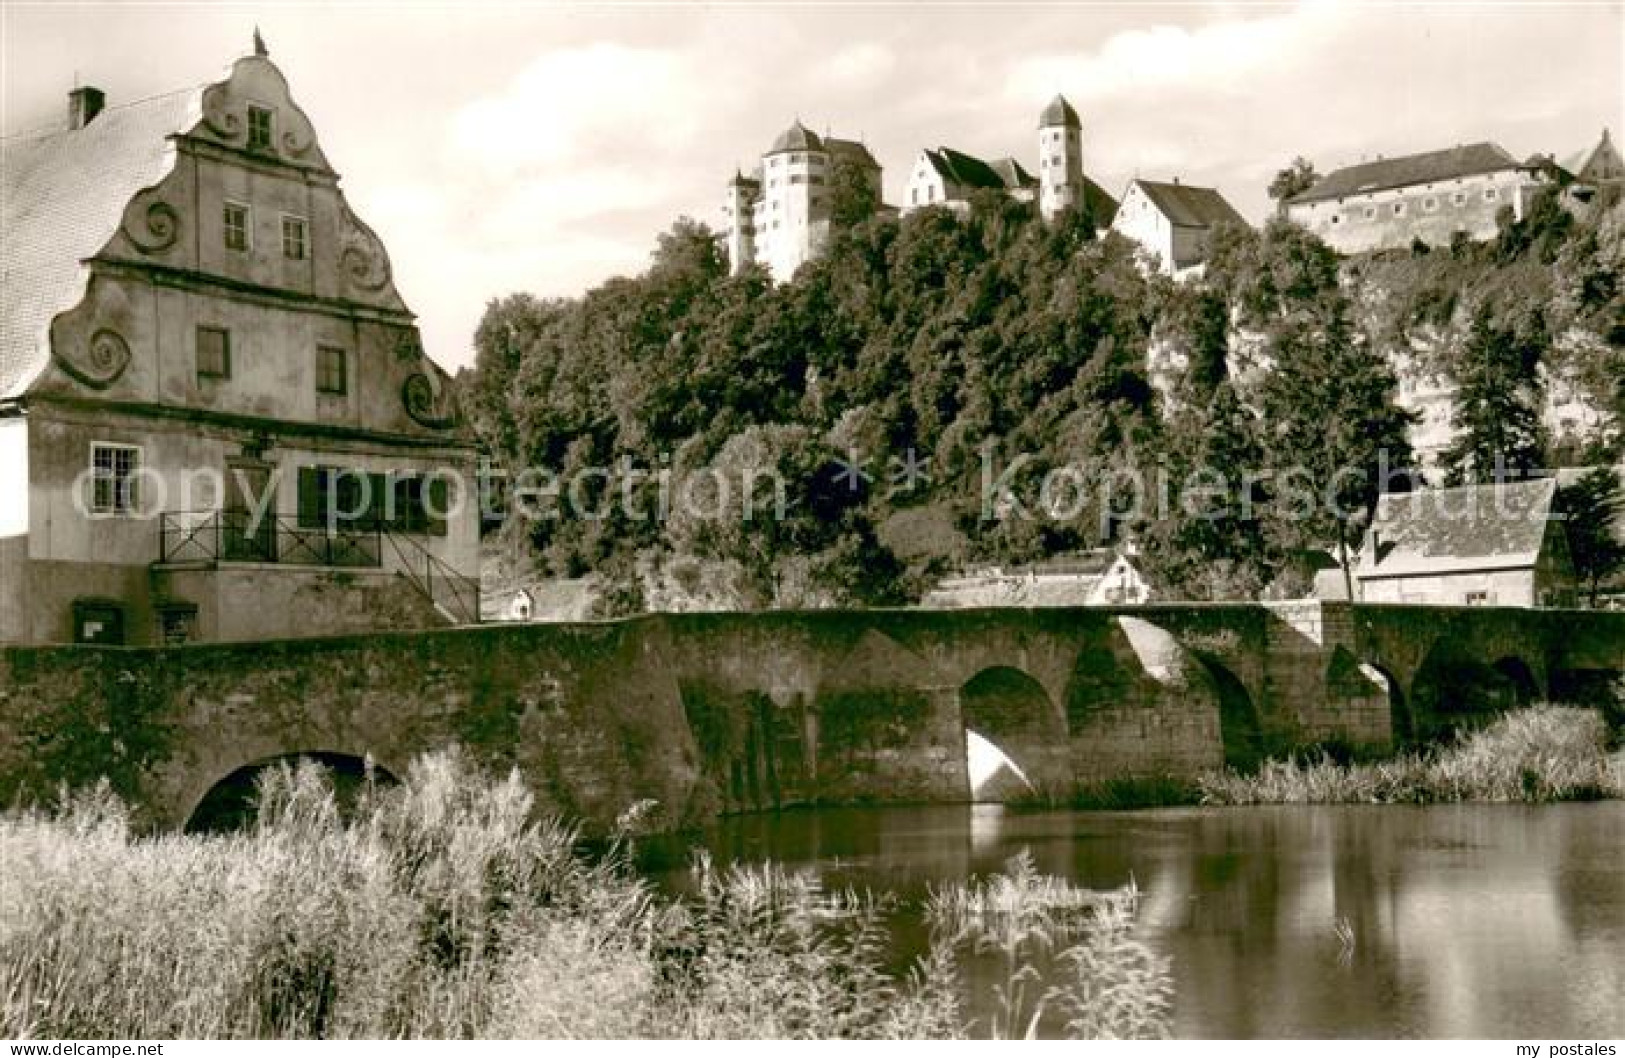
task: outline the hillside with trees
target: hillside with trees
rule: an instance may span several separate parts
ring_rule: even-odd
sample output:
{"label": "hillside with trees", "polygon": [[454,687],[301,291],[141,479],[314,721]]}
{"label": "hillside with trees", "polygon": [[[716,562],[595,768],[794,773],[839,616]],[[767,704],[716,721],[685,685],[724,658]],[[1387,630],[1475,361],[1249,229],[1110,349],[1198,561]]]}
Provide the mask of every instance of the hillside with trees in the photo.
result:
{"label": "hillside with trees", "polygon": [[[1285,221],[1219,232],[1205,277],[1179,285],[1138,265],[1135,247],[1080,216],[1045,225],[1032,206],[990,193],[962,214],[938,206],[897,218],[871,217],[864,203],[840,210],[825,254],[779,286],[757,268],[732,277],[712,231],[686,218],[660,237],[648,271],[561,301],[516,294],[491,302],[476,334],[477,365],[460,379],[463,403],[500,468],[540,468],[557,475],[546,511],[509,519],[495,538],[515,568],[545,577],[598,576],[600,614],[691,604],[762,607],[893,604],[912,600],[945,572],[975,563],[1019,563],[1133,537],[1157,589],[1172,598],[1234,599],[1303,589],[1296,562],[1307,550],[1352,551],[1382,482],[1381,470],[1412,462],[1395,363],[1425,366],[1455,379],[1463,395],[1451,473],[1476,474],[1497,450],[1515,467],[1616,457],[1625,407],[1625,215],[1616,199],[1571,216],[1552,198],[1492,243],[1347,261]],[[1558,370],[1612,421],[1584,437],[1550,438],[1539,420],[1543,379]],[[1132,483],[1174,482],[1173,507],[1133,502]],[[1302,517],[1289,501],[1305,488],[1338,499]],[[1230,479],[1192,490],[1177,487],[1207,467]],[[784,517],[761,514],[776,499]],[[746,485],[717,491],[717,478]]]}

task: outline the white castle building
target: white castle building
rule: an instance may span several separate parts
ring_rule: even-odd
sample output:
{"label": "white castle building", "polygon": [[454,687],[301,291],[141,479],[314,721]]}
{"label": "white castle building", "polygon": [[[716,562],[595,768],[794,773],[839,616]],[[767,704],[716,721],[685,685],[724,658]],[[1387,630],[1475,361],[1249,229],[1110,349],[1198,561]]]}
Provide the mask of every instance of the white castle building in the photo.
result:
{"label": "white castle building", "polygon": [[[764,265],[776,280],[787,281],[802,263],[818,255],[828,238],[831,212],[830,177],[843,162],[855,165],[871,185],[876,203],[881,201],[882,168],[862,142],[815,135],[798,120],[777,138],[749,177],[737,172],[729,182],[723,205],[723,229],[732,270],[736,273],[752,262]],[[1025,201],[1036,200],[1046,220],[1065,211],[1086,208],[1100,227],[1111,223],[1117,202],[1083,172],[1081,123],[1076,110],[1059,95],[1041,112],[1038,133],[1037,178],[1011,156],[990,163],[970,154],[947,147],[921,150],[910,175],[901,212],[937,205],[964,209],[972,192],[985,189],[1002,191]]]}
{"label": "white castle building", "polygon": [[882,168],[862,142],[818,135],[796,121],[776,139],[749,178],[738,172],[729,183],[723,208],[726,245],[733,272],[737,273],[752,261],[762,263],[778,281],[787,281],[802,263],[818,254],[828,238],[831,212],[830,179],[836,167],[845,162],[856,166],[871,184],[875,202],[880,202]]}

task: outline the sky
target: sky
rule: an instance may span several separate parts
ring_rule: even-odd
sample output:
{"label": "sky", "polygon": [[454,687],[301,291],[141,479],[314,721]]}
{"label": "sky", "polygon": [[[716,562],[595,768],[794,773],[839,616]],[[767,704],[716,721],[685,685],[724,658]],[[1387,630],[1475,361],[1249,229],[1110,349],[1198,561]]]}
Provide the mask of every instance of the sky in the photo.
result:
{"label": "sky", "polygon": [[419,319],[427,350],[450,369],[472,362],[473,333],[488,301],[512,293],[573,297],[611,276],[641,271],[659,234],[683,214],[717,225],[726,178],[751,166],[790,121],[866,142],[885,168],[886,200],[901,202],[905,177],[920,148],[946,145],[989,158],[1012,154],[1036,170],[1036,115],[1060,91],[1082,115],[1085,170],[1114,195],[1135,175],[1217,187],[1252,222],[1267,216],[1269,178],[1298,154],[1324,171],[1363,160],[1492,139],[1520,158],[1537,151],[1563,157],[1594,144],[1604,125],[1625,136],[1625,4],[1082,3],[514,4],[380,3],[0,3],[0,131],[7,135],[61,122],[74,81],[103,88],[111,105],[218,78],[250,46],[256,25],[309,117],[353,207],[389,247],[398,288]]}

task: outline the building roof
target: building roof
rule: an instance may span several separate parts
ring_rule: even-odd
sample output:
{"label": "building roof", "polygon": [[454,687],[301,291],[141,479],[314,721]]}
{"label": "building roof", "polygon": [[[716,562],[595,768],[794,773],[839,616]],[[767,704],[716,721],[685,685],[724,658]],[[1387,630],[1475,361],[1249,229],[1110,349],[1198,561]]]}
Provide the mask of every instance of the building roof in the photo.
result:
{"label": "building roof", "polygon": [[202,85],[124,105],[107,107],[82,128],[27,133],[0,140],[0,322],[0,400],[18,396],[48,364],[50,320],[81,300],[88,274],[81,262],[99,252],[116,232],[127,204],[139,191],[158,182],[172,167],[175,151],[168,137],[191,129],[202,116]]}
{"label": "building roof", "polygon": [[1418,184],[1439,182],[1472,175],[1522,168],[1521,164],[1499,145],[1487,141],[1447,149],[1364,163],[1335,170],[1310,188],[1290,198],[1288,204],[1299,204]]}
{"label": "building roof", "polygon": [[1085,174],[1083,191],[1084,203],[1088,208],[1095,224],[1102,228],[1111,224],[1119,207],[1118,201],[1094,180]]}
{"label": "building roof", "polygon": [[1175,226],[1194,228],[1209,228],[1221,223],[1229,223],[1245,226],[1246,222],[1241,216],[1216,189],[1196,186],[1136,179],[1131,184],[1137,185],[1157,209]]}
{"label": "building roof", "polygon": [[1568,156],[1561,167],[1577,178],[1597,178],[1599,174],[1587,174],[1586,171],[1595,165],[1604,170],[1601,179],[1617,179],[1617,176],[1609,177],[1608,172],[1618,173],[1625,163],[1611,139],[1610,131],[1604,127],[1597,143],[1591,147]]}
{"label": "building roof", "polygon": [[825,137],[822,142],[824,147],[832,157],[832,161],[851,161],[869,169],[880,170],[881,166],[863,142],[830,137]]}
{"label": "building roof", "polygon": [[1071,128],[1081,128],[1081,121],[1076,111],[1064,97],[1058,94],[1044,109],[1040,116],[1039,129],[1060,126]]}
{"label": "building roof", "polygon": [[1006,186],[1004,178],[988,163],[974,156],[943,146],[934,151],[927,149],[924,153],[932,166],[946,182],[969,188],[981,188],[1003,190]]}
{"label": "building roof", "polygon": [[797,119],[792,125],[777,137],[768,153],[773,154],[789,151],[822,151],[824,147],[822,141],[815,133],[808,129]]}
{"label": "building roof", "polygon": [[1382,495],[1364,540],[1356,573],[1361,580],[1533,567],[1537,564],[1547,532],[1558,482],[1554,477],[1529,481],[1424,490],[1407,494]]}
{"label": "building roof", "polygon": [[754,179],[744,176],[742,172],[736,169],[736,172],[729,182],[729,186],[739,187],[751,190],[759,190],[760,186],[760,182],[759,178]]}
{"label": "building roof", "polygon": [[1008,189],[1032,188],[1038,186],[1038,182],[1014,157],[1005,157],[990,163],[990,167],[997,173]]}

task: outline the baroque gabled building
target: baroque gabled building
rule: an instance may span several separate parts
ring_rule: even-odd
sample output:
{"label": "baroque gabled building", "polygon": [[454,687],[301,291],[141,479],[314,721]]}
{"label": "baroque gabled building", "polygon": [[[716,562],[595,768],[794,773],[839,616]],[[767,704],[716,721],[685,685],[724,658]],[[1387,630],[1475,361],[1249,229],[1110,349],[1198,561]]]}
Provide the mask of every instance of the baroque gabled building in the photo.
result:
{"label": "baroque gabled building", "polygon": [[445,373],[426,355],[380,239],[351,209],[312,126],[256,36],[255,52],[236,61],[222,81],[118,106],[89,86],[72,92],[66,126],[0,141],[5,194],[0,224],[0,581],[0,641],[145,643],[186,640],[238,640],[416,626],[475,618],[478,522],[472,437],[459,418]]}

